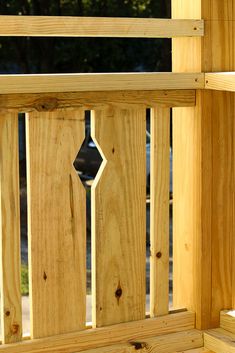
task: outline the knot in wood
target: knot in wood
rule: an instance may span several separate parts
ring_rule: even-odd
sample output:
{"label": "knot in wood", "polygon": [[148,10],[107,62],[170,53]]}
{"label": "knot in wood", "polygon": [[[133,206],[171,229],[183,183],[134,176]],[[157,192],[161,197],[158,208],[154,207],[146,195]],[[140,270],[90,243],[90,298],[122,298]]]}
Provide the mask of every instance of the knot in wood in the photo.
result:
{"label": "knot in wood", "polygon": [[130,342],[131,345],[135,347],[135,350],[141,350],[139,349],[147,348],[147,344],[144,342]]}
{"label": "knot in wood", "polygon": [[158,253],[157,251],[156,257],[160,259],[162,257],[162,253],[159,251]]}

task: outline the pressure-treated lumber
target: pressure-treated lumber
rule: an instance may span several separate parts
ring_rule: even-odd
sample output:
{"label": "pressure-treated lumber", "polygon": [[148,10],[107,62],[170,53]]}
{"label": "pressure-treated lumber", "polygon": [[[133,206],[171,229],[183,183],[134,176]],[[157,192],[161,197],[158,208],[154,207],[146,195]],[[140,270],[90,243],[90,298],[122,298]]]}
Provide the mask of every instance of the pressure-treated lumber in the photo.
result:
{"label": "pressure-treated lumber", "polygon": [[93,109],[96,107],[115,106],[121,103],[123,107],[138,106],[142,106],[148,108],[156,106],[163,107],[168,107],[195,106],[195,90],[172,90],[134,91],[128,91],[114,91],[110,92],[106,91],[96,92],[75,92],[65,93],[67,92],[57,93],[19,94],[0,94],[0,109],[15,110],[22,112],[27,112],[35,110],[40,111],[52,111],[57,109],[70,108],[77,108],[84,107],[84,109]]}
{"label": "pressure-treated lumber", "polygon": [[31,337],[36,338],[70,332],[85,328],[86,289],[86,270],[85,266],[86,256],[85,242],[86,236],[86,199],[85,190],[73,166],[74,161],[85,136],[84,111],[73,111],[69,112],[61,110],[56,112],[46,113],[31,112],[27,117],[27,167],[28,189],[28,216],[29,238],[29,269],[30,291],[31,321]]}
{"label": "pressure-treated lumber", "polygon": [[20,215],[19,206],[20,202],[19,197],[19,166],[18,133],[18,113],[4,113],[0,112],[0,252],[1,260],[0,264],[1,284],[1,319],[3,343],[9,343],[21,340],[22,332],[22,315],[20,285]]}
{"label": "pressure-treated lumber", "polygon": [[168,38],[182,36],[203,36],[204,30],[204,25],[203,20],[180,20],[164,19],[142,18],[131,18],[77,17],[49,16],[51,17],[41,16],[0,16],[0,36],[18,36],[59,37],[104,37],[145,38]]}
{"label": "pressure-treated lumber", "polygon": [[150,175],[151,179],[150,192],[150,200],[151,204],[150,215],[150,299],[150,315],[153,317],[159,315],[167,315],[169,308],[169,195],[170,173],[170,108],[156,108],[151,110],[151,168]]}
{"label": "pressure-treated lumber", "polygon": [[195,89],[204,88],[204,74],[190,73],[138,73],[106,73],[102,74],[52,74],[22,75],[0,75],[0,94],[18,93],[37,93],[60,92],[100,91],[140,90],[189,89]]}
{"label": "pressure-treated lumber", "polygon": [[221,311],[220,316],[220,327],[223,328],[223,329],[235,334],[235,310],[230,310],[232,311]]}
{"label": "pressure-treated lumber", "polygon": [[203,346],[203,336],[202,332],[195,330],[190,330],[192,331],[187,331],[165,335],[157,337],[149,338],[141,340],[126,342],[128,343],[112,346],[108,346],[95,349],[87,350],[80,353],[135,353],[136,351],[148,353],[167,353],[183,351]]}
{"label": "pressure-treated lumber", "polygon": [[93,329],[50,337],[26,341],[16,344],[0,346],[0,352],[5,353],[48,353],[62,351],[60,352],[69,353],[80,352],[86,349],[98,348],[106,345],[119,344],[129,341],[134,341],[151,337],[163,335],[169,333],[179,332],[193,329],[195,322],[195,314],[190,312],[181,312],[183,313],[171,314],[165,316],[133,322],[124,323],[102,328]]}
{"label": "pressure-treated lumber", "polygon": [[208,331],[204,333],[204,344],[205,348],[209,349],[216,353],[235,353],[235,335],[222,329],[214,329]]}
{"label": "pressure-treated lumber", "polygon": [[145,108],[135,109],[122,109],[121,105],[117,108],[113,108],[93,111],[91,119],[91,136],[96,143],[104,161],[92,186],[92,265],[93,325],[99,327],[117,323],[145,319],[145,296],[146,292],[145,285],[146,249],[145,245],[146,233],[146,112]]}
{"label": "pressure-treated lumber", "polygon": [[228,91],[235,92],[235,72],[224,72],[222,73],[206,73],[205,76],[205,88],[208,89],[224,91]]}
{"label": "pressure-treated lumber", "polygon": [[[235,97],[234,93],[207,90],[197,91],[195,108],[180,108],[174,109],[173,126],[173,148],[174,152],[173,165],[174,214],[173,225],[174,240],[174,307],[181,306],[183,302],[186,307],[196,311],[197,328],[219,327],[220,311],[225,308],[232,308],[234,304],[235,282],[232,278],[235,267],[233,253],[235,236],[234,217],[234,149],[234,133]],[[174,18],[204,18],[207,29],[204,38],[179,38],[173,39],[173,70],[177,72],[215,72],[226,71],[230,72],[235,70],[235,54],[234,47],[235,1],[205,0],[188,1],[184,0],[172,0],[172,13]]]}

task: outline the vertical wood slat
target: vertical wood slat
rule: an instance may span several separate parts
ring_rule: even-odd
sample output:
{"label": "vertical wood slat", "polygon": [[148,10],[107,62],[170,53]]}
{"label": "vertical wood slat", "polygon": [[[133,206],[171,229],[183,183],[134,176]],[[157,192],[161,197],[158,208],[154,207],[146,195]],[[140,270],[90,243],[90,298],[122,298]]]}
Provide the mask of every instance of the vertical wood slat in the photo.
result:
{"label": "vertical wood slat", "polygon": [[73,166],[73,162],[82,144],[85,134],[84,111],[71,111],[59,110],[61,111],[40,113],[34,112],[27,115],[27,162],[28,196],[29,251],[31,323],[31,337],[36,338],[65,333],[83,329],[85,325],[86,289],[86,270],[85,266],[86,254],[86,201],[85,190]]}
{"label": "vertical wood slat", "polygon": [[150,267],[150,313],[151,317],[168,314],[169,306],[169,194],[170,172],[170,108],[155,108],[151,110],[151,170],[150,175],[151,179],[150,190],[150,200],[151,204],[150,215],[150,242],[151,246]]}
{"label": "vertical wood slat", "polygon": [[22,315],[20,285],[20,222],[19,179],[19,165],[18,142],[18,114],[14,113],[1,113],[0,122],[0,212],[1,236],[0,249],[1,263],[0,267],[1,277],[1,312],[2,334],[3,343],[13,343],[21,340],[22,332]]}
{"label": "vertical wood slat", "polygon": [[104,159],[103,163],[95,182],[92,187],[92,237],[93,245],[92,262],[93,266],[92,273],[93,313],[93,325],[99,327],[127,321],[145,319],[145,289],[146,221],[146,112],[144,108],[126,110],[119,107],[110,109],[99,110],[92,112],[92,137],[97,144]]}

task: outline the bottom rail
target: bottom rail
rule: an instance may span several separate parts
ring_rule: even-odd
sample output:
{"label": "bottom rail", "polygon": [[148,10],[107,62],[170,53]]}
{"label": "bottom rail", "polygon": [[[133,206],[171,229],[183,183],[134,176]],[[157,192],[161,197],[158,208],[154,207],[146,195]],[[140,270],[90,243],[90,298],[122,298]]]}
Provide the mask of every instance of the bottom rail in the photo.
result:
{"label": "bottom rail", "polygon": [[[59,352],[68,353],[81,352],[85,350],[97,348],[109,345],[121,344],[129,342],[137,342],[144,339],[168,334],[191,330],[195,328],[195,314],[191,312],[180,312],[182,313],[170,314],[165,316],[137,321],[114,325],[100,328],[88,329],[83,331],[38,339],[23,341],[19,343],[0,346],[0,352],[11,353],[44,353]],[[109,350],[110,353],[115,351]]]}

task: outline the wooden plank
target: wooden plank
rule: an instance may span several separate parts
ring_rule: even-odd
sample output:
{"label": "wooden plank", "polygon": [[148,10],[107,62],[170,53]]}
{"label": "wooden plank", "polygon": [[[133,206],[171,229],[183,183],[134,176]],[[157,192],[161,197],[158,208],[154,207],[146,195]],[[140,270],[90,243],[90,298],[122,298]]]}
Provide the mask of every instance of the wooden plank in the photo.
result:
{"label": "wooden plank", "polygon": [[[108,346],[84,351],[81,353],[135,353],[137,349],[139,352],[164,353],[168,352],[169,353],[173,352],[178,353],[186,350],[190,349],[191,353],[192,353],[191,349],[197,348],[203,346],[203,333],[196,330],[187,331],[156,337],[135,341],[131,341],[127,343],[113,346]],[[202,349],[193,352],[195,353],[202,353]]]}
{"label": "wooden plank", "polygon": [[93,266],[92,271],[93,281],[92,285],[93,303],[93,325],[99,327],[122,322],[145,319],[145,309],[146,281],[145,276],[146,248],[145,244],[146,238],[146,110],[142,108],[125,110],[121,107],[93,111],[91,121],[91,134],[99,149],[104,161],[95,181],[92,186],[92,237],[93,247],[92,262]]}
{"label": "wooden plank", "polygon": [[206,73],[205,76],[205,88],[208,89],[224,91],[228,91],[235,92],[235,72],[225,72],[223,73]]}
{"label": "wooden plank", "polygon": [[18,115],[13,113],[1,113],[0,116],[0,196],[0,253],[1,263],[0,267],[1,281],[1,319],[3,343],[8,343],[20,341],[22,334],[22,312],[21,303],[20,280],[20,215],[19,206],[20,202],[19,197],[19,177],[18,124]]}
{"label": "wooden plank", "polygon": [[145,38],[168,38],[180,36],[203,36],[204,32],[204,24],[203,20],[180,20],[164,19],[142,18],[131,18],[87,17],[40,16],[0,16],[0,36],[13,36],[64,37],[104,37]]}
{"label": "wooden plank", "polygon": [[204,74],[190,73],[110,73],[105,73],[103,74],[48,74],[26,75],[0,75],[0,90],[1,94],[18,93],[34,93],[65,92],[100,91],[141,90],[187,89],[195,89],[204,88]]}
{"label": "wooden plank", "polygon": [[170,173],[170,108],[156,108],[151,110],[151,168],[150,175],[151,179],[150,192],[150,200],[151,204],[150,215],[151,219],[150,232],[150,292],[150,315],[153,317],[159,315],[166,315],[169,310],[169,195]]}
{"label": "wooden plank", "polygon": [[195,314],[188,312],[181,312],[183,313],[172,314],[156,318],[141,320],[142,321],[129,322],[106,327],[91,329],[83,331],[39,339],[30,340],[15,344],[0,346],[0,352],[5,353],[50,353],[60,351],[64,353],[69,353],[80,352],[86,349],[98,348],[106,345],[119,344],[129,341],[135,341],[144,339],[153,336],[158,336],[170,333],[179,332],[193,329],[195,324]]}
{"label": "wooden plank", "polygon": [[[234,163],[234,127],[235,97],[234,93],[207,90],[197,91],[196,108],[174,109],[173,126],[173,145],[174,155],[173,168],[174,210],[173,231],[175,240],[174,247],[174,301],[176,306],[185,306],[189,309],[196,311],[197,328],[210,328],[219,326],[219,316],[222,309],[232,307],[232,270],[231,251],[234,247],[234,195],[232,191],[234,187],[233,167]],[[197,38],[179,38],[173,40],[173,70],[177,72],[206,72],[235,71],[234,35],[235,1],[205,0],[188,1],[184,0],[173,0],[172,14],[174,18],[205,18],[207,30],[203,39]]]}
{"label": "wooden plank", "polygon": [[28,189],[28,216],[29,238],[29,255],[31,314],[31,334],[32,338],[44,337],[79,330],[85,328],[86,286],[86,270],[85,266],[86,256],[85,242],[86,236],[86,201],[85,190],[73,166],[73,162],[82,143],[85,135],[84,114],[82,110],[68,112],[61,110],[53,113],[32,113],[27,116],[27,167]]}
{"label": "wooden plank", "polygon": [[225,310],[227,311],[221,311],[220,316],[220,327],[226,330],[235,334],[235,311],[233,310],[229,311]]}
{"label": "wooden plank", "polygon": [[208,331],[204,333],[204,344],[206,348],[211,350],[215,352],[216,353],[235,353],[235,335],[226,331],[222,329],[214,329]]}
{"label": "wooden plank", "polygon": [[117,91],[109,92],[105,91],[101,92],[81,92],[59,93],[19,94],[0,95],[0,109],[8,109],[26,112],[35,110],[40,111],[51,111],[56,109],[71,108],[77,108],[84,107],[84,109],[92,110],[96,107],[115,106],[121,104],[125,107],[129,107],[135,105],[142,105],[149,108],[155,106],[164,107],[195,106],[195,90],[181,90],[133,91],[128,91]]}

